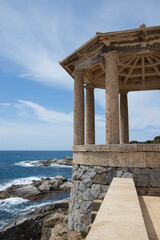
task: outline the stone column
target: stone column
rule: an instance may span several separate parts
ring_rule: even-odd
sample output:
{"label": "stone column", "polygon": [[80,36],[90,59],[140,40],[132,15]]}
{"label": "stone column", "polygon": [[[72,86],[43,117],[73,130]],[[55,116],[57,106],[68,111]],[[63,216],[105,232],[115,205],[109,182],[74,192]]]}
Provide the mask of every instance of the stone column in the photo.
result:
{"label": "stone column", "polygon": [[106,94],[105,100],[106,108],[106,144],[119,144],[119,91],[118,72],[118,55],[116,51],[115,51],[105,54],[106,66],[106,80],[105,84]]}
{"label": "stone column", "polygon": [[94,89],[91,85],[87,85],[86,88],[86,144],[95,144],[95,119],[94,102]]}
{"label": "stone column", "polygon": [[73,74],[74,78],[74,128],[73,141],[73,145],[84,145],[84,77],[83,72],[79,71],[75,71]]}
{"label": "stone column", "polygon": [[124,144],[129,143],[129,132],[128,115],[128,105],[127,96],[127,92],[124,92],[124,91],[120,93],[120,124],[121,140],[121,144]]}

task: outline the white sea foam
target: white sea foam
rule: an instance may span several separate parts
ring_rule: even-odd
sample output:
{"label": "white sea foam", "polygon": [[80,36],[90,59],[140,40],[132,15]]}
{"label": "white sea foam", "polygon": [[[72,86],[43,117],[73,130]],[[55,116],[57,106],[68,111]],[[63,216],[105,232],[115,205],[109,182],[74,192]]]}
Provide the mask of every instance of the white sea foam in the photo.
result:
{"label": "white sea foam", "polygon": [[[18,165],[24,167],[39,167],[39,166],[43,167],[43,165],[42,164],[38,165],[34,165],[34,163],[40,162],[38,161],[20,161],[22,162],[14,163],[14,165]],[[56,164],[52,163],[54,164],[49,164],[51,165],[47,167],[63,168],[72,168],[72,166],[64,165],[60,164]]]}
{"label": "white sea foam", "polygon": [[70,198],[65,198],[65,199],[54,201],[53,199],[48,201],[37,204],[37,203],[33,205],[31,205],[25,208],[20,210],[19,213],[29,212],[35,210],[35,209],[51,205],[57,203],[64,202],[62,201],[66,200]]}
{"label": "white sea foam", "polygon": [[33,167],[37,166],[33,164],[38,162],[38,160],[36,161],[21,161],[17,163],[14,163],[14,165],[17,165],[25,167]]}
{"label": "white sea foam", "polygon": [[21,204],[25,202],[28,202],[29,200],[18,197],[11,197],[13,198],[9,198],[2,200],[0,200],[0,208],[1,206],[5,207],[9,205],[11,206]]}
{"label": "white sea foam", "polygon": [[59,168],[72,168],[72,166],[66,165],[54,164],[49,165],[52,167]]}
{"label": "white sea foam", "polygon": [[42,177],[30,177],[26,178],[22,178],[16,179],[7,183],[5,183],[2,185],[0,185],[0,191],[2,191],[9,187],[13,185],[17,185],[30,184],[35,180],[37,180],[35,181],[41,180]]}

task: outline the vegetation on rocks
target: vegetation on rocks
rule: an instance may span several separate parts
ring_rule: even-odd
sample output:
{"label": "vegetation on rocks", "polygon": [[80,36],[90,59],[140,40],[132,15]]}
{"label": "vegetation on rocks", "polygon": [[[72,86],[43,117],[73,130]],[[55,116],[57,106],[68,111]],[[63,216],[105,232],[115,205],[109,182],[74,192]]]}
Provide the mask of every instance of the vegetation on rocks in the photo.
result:
{"label": "vegetation on rocks", "polygon": [[157,136],[153,139],[155,140],[148,140],[144,142],[139,142],[134,140],[129,143],[133,144],[139,143],[142,144],[159,144],[160,142],[160,136]]}

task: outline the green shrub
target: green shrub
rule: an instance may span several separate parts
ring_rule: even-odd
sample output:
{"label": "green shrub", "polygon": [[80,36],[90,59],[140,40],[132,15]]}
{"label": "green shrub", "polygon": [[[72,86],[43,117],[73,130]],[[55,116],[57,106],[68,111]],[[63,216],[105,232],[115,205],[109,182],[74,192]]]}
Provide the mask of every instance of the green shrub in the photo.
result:
{"label": "green shrub", "polygon": [[156,136],[154,139],[155,144],[156,143],[160,143],[160,136]]}
{"label": "green shrub", "polygon": [[87,235],[87,233],[83,231],[80,232],[82,238],[85,238]]}

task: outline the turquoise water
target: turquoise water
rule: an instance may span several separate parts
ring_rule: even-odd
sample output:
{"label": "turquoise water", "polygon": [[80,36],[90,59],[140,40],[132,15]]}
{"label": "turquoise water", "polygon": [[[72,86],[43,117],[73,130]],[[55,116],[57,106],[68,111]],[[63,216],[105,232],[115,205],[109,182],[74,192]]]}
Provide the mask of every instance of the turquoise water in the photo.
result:
{"label": "turquoise water", "polygon": [[[31,165],[25,163],[25,161],[50,160],[54,158],[62,159],[67,156],[72,157],[72,151],[0,151],[0,191],[14,184],[24,184],[31,183],[35,179],[39,179],[42,177],[48,177],[52,178],[58,175],[65,176],[70,182],[72,171],[71,167],[57,165],[48,167],[31,166]],[[69,193],[58,193],[54,196],[50,196],[42,199],[38,201],[33,201],[25,200],[21,198],[9,198],[5,200],[0,200],[0,228],[4,226],[7,223],[15,219],[19,216],[24,214],[36,208],[46,206],[58,201],[65,199],[69,197]]]}

